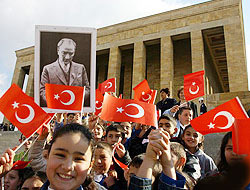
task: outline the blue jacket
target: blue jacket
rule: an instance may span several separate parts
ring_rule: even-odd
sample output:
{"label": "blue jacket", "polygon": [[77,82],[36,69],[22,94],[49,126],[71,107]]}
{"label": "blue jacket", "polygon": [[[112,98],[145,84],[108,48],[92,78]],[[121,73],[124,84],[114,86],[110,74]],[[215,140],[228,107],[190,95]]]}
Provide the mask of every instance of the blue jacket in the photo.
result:
{"label": "blue jacket", "polygon": [[[185,185],[186,179],[181,174],[177,173],[176,172],[177,178],[177,180],[172,179],[167,176],[163,173],[162,173],[159,179],[158,186],[158,190],[183,190]],[[152,180],[147,178],[141,178],[134,175],[132,176],[131,177],[129,186],[129,190],[151,190],[152,188]]]}

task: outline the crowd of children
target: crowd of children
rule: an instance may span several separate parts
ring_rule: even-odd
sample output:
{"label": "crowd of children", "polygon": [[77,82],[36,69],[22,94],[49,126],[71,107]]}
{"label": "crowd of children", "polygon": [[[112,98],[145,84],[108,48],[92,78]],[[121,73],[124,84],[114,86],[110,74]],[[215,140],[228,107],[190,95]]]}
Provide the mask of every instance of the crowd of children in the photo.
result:
{"label": "crowd of children", "polygon": [[[193,108],[189,107],[192,103],[186,104],[182,96],[183,88],[179,93],[180,102],[170,100],[177,104],[170,106],[165,106],[166,100],[162,101],[158,105],[165,113],[158,119],[158,130],[157,128],[136,123],[126,122],[119,123],[110,121],[103,121],[97,116],[93,114],[86,115],[83,120],[79,119],[79,114],[57,114],[48,127],[48,131],[45,127],[41,134],[37,137],[27,141],[25,151],[16,155],[12,149],[7,149],[0,158],[0,176],[4,190],[34,190],[38,189],[47,190],[110,189],[124,190],[129,189],[135,190],[140,189],[144,190],[149,189],[193,189],[197,190],[204,189],[250,189],[249,182],[249,168],[243,161],[245,156],[235,154],[232,149],[232,133],[230,132],[225,135],[221,143],[220,154],[220,159],[217,166],[212,158],[205,153],[203,147],[204,137],[190,125],[190,121],[193,117]],[[30,160],[28,167],[17,169],[13,168],[13,163],[18,160]],[[162,90],[163,95],[168,94],[166,89]],[[21,140],[25,140],[21,135]]]}

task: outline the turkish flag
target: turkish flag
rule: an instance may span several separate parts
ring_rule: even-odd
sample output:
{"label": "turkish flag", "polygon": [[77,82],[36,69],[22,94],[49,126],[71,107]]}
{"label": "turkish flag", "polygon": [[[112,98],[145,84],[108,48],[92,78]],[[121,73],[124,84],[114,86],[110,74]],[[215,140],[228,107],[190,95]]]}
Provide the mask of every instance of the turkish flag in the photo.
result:
{"label": "turkish flag", "polygon": [[204,70],[193,73],[189,74],[188,74],[184,76],[184,95],[186,100],[189,101],[193,99],[197,98],[204,95]]}
{"label": "turkish flag", "polygon": [[11,170],[15,170],[24,169],[27,165],[28,167],[28,164],[32,161],[23,161],[19,160],[15,162],[12,167]]}
{"label": "turkish flag", "polygon": [[102,106],[101,119],[108,121],[123,122],[134,122],[157,127],[157,121],[156,106],[152,104],[145,103],[140,101],[127,99],[122,99],[116,98],[106,93],[104,97],[103,105]]}
{"label": "turkish flag", "polygon": [[152,90],[151,97],[149,101],[147,102],[153,104],[155,103],[155,101],[157,94],[157,90]]}
{"label": "turkish flag", "polygon": [[134,100],[138,100],[143,101],[142,98],[143,94],[144,96],[144,98],[148,99],[147,95],[152,93],[150,88],[146,79],[143,80],[143,81],[138,84],[138,85],[133,88],[134,92]]}
{"label": "turkish flag", "polygon": [[101,92],[103,94],[106,92],[116,92],[116,78],[113,78],[109,79],[100,84],[99,84],[98,88]]}
{"label": "turkish flag", "polygon": [[211,133],[225,132],[232,131],[233,124],[235,119],[243,119],[248,118],[248,117],[244,109],[241,104],[240,100],[237,97],[215,108],[204,114],[192,120],[191,119],[191,124],[194,129],[204,135]]}
{"label": "turkish flag", "polygon": [[30,97],[25,94],[16,84],[12,84],[11,86],[0,99],[0,110],[10,122],[20,130],[24,135],[27,138],[35,132],[41,126],[47,121],[50,119],[50,116],[41,108],[34,102],[33,98]]}
{"label": "turkish flag", "polygon": [[47,132],[48,130],[47,126],[53,118],[55,114],[56,113],[48,113],[48,116],[49,114],[51,118],[46,122],[45,122],[43,126],[38,129],[40,130],[37,130],[37,132],[40,136],[42,133],[44,128],[46,128]]}
{"label": "turkish flag", "polygon": [[248,119],[235,119],[234,126],[232,133],[233,149],[234,152],[238,154],[248,154],[249,158],[250,156],[250,118],[246,118]]}
{"label": "turkish flag", "polygon": [[102,109],[103,99],[104,98],[102,94],[99,89],[96,89],[96,96],[95,107],[96,105],[95,110],[95,115],[99,115],[100,114]]}
{"label": "turkish flag", "polygon": [[45,85],[46,99],[47,103],[47,107],[53,109],[61,109],[71,111],[81,111],[83,106],[84,98],[85,87],[75,86],[68,86],[64,85],[50,84],[46,83]]}
{"label": "turkish flag", "polygon": [[151,90],[146,79],[145,79],[135,87],[133,88],[134,92],[134,100],[138,100],[144,102],[154,104],[155,99],[157,94],[157,91],[155,90]]}

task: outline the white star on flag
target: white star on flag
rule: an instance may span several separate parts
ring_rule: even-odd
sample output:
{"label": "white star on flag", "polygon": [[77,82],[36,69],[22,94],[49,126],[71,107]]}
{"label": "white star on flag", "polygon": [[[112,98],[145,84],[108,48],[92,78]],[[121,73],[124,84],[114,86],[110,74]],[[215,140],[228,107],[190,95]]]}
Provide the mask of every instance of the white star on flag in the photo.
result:
{"label": "white star on flag", "polygon": [[18,106],[19,104],[19,102],[18,104],[15,100],[13,104],[12,103],[13,109],[20,107]]}
{"label": "white star on flag", "polygon": [[194,82],[192,82],[193,87],[195,85],[197,84]]}
{"label": "white star on flag", "polygon": [[58,100],[60,96],[58,94],[54,94],[54,99],[57,99]]}
{"label": "white star on flag", "polygon": [[122,107],[120,108],[117,107],[117,112],[118,112],[122,113],[124,110]]}
{"label": "white star on flag", "polygon": [[209,126],[208,124],[209,129],[215,128],[214,125],[216,125],[210,122]]}

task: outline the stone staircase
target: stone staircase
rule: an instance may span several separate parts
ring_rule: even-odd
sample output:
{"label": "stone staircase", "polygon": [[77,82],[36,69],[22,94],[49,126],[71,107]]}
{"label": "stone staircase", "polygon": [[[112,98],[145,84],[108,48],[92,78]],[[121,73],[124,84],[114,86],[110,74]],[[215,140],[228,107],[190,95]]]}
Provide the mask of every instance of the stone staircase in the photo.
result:
{"label": "stone staircase", "polygon": [[206,103],[208,110],[214,109],[216,107],[238,96],[242,104],[246,111],[248,111],[250,108],[250,91],[239,91],[241,92],[236,92],[218,93],[214,94],[206,95]]}

